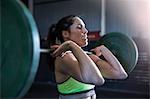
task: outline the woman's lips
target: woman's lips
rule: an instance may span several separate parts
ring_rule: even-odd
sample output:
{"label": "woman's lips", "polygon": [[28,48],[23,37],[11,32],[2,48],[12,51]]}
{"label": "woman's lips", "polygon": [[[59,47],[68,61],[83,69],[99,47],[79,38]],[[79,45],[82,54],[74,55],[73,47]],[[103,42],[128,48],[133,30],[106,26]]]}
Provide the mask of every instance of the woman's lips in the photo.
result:
{"label": "woman's lips", "polygon": [[81,36],[82,39],[87,39],[87,36]]}

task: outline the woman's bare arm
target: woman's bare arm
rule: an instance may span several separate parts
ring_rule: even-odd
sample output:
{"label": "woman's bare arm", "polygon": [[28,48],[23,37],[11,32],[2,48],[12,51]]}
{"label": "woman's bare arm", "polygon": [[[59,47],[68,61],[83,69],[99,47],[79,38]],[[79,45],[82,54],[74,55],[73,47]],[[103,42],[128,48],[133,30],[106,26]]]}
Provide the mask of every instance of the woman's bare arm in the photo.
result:
{"label": "woman's bare arm", "polygon": [[100,52],[102,56],[103,55],[106,60],[106,61],[99,58],[99,57],[95,55],[90,55],[90,56],[94,61],[100,70],[102,74],[105,78],[112,79],[124,79],[128,77],[128,76],[124,69],[118,60],[109,50],[110,49],[108,49],[103,45],[98,47],[95,49],[95,50],[98,56],[99,54]]}
{"label": "woman's bare arm", "polygon": [[75,43],[71,41],[67,41],[61,45],[53,54],[55,57],[61,55],[61,53],[62,53],[68,50],[72,51],[73,54],[72,55],[70,54],[64,54],[66,55],[62,57],[58,57],[62,64],[64,69],[63,69],[66,74],[67,72],[67,74],[77,78],[81,81],[83,82],[96,84],[97,85],[102,85],[104,82],[104,80],[101,74],[101,73],[98,68],[88,55]]}

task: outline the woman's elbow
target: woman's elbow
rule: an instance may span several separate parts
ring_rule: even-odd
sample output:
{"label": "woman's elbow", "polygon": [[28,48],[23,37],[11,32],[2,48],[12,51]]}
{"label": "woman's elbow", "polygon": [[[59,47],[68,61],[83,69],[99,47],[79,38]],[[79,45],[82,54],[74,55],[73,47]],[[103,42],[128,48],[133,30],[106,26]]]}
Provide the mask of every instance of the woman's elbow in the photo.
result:
{"label": "woman's elbow", "polygon": [[99,86],[104,84],[105,82],[106,81],[102,78],[95,80],[94,83],[95,85],[99,85]]}
{"label": "woman's elbow", "polygon": [[103,85],[105,82],[105,80],[103,79],[97,84],[99,85]]}
{"label": "woman's elbow", "polygon": [[118,76],[118,79],[125,79],[129,76],[128,75],[125,71],[124,73],[120,73]]}

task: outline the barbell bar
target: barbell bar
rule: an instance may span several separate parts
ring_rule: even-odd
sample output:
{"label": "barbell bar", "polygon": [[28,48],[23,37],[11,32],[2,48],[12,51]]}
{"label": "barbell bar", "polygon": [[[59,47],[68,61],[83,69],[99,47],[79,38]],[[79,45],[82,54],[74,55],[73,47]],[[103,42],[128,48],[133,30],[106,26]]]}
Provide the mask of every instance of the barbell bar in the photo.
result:
{"label": "barbell bar", "polygon": [[54,51],[50,49],[49,49],[40,49],[40,52],[43,53],[50,53]]}
{"label": "barbell bar", "polygon": [[[19,99],[24,96],[32,84],[35,77],[40,59],[40,53],[50,53],[54,50],[48,49],[41,49],[40,46],[40,39],[37,27],[33,17],[25,6],[18,0],[3,0],[1,6],[2,4],[2,29],[1,31],[2,35],[1,52],[2,60],[0,68],[1,74],[0,78],[1,84],[1,97],[4,98],[12,98]],[[103,44],[110,49],[123,65],[126,71],[129,73],[133,70],[137,62],[138,55],[138,51],[136,45],[132,39],[120,33],[110,33],[105,35],[98,41],[96,43],[95,47],[99,45]],[[129,54],[127,56],[128,58],[124,57],[120,57],[120,56],[124,56],[124,52],[126,52],[126,50]],[[121,42],[119,46],[118,42]],[[123,47],[123,43],[125,47]],[[130,60],[128,60],[129,57]]]}

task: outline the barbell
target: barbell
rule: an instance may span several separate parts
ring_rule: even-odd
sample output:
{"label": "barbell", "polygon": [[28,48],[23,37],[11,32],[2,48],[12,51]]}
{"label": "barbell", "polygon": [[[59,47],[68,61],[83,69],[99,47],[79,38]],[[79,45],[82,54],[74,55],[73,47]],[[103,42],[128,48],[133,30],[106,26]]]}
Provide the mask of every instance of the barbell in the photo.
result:
{"label": "barbell", "polygon": [[[40,46],[40,39],[37,27],[35,22],[32,16],[26,7],[18,0],[2,0],[2,26],[1,34],[2,32],[1,40],[2,38],[1,49],[2,59],[0,68],[1,74],[0,78],[1,84],[1,97],[4,98],[20,98],[24,96],[32,84],[35,77],[40,59],[40,54],[41,52],[45,53],[49,53],[52,49],[41,49]],[[109,48],[118,59],[128,73],[130,73],[134,68],[137,62],[138,56],[138,52],[137,47],[134,41],[129,37],[123,34],[119,33],[110,33],[105,35],[99,40],[98,40],[94,46],[97,46],[102,44]]]}

